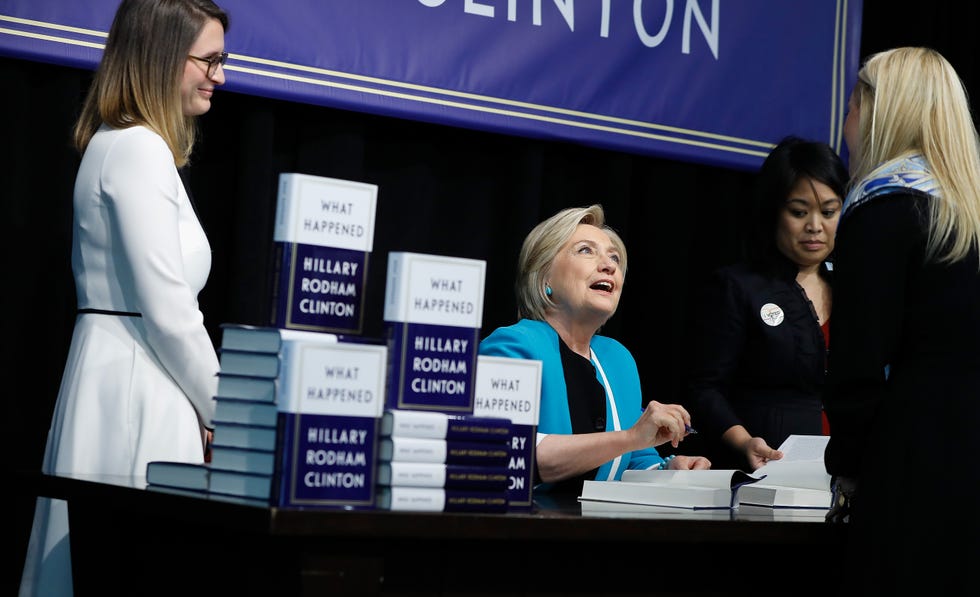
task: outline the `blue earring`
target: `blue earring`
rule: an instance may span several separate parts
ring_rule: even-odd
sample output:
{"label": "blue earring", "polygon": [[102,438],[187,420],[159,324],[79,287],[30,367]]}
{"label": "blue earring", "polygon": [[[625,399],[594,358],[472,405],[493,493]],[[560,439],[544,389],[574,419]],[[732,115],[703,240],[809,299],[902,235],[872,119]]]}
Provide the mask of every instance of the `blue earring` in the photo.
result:
{"label": "blue earring", "polygon": [[550,285],[546,285],[545,292],[546,295],[550,297],[553,293],[553,291]]}

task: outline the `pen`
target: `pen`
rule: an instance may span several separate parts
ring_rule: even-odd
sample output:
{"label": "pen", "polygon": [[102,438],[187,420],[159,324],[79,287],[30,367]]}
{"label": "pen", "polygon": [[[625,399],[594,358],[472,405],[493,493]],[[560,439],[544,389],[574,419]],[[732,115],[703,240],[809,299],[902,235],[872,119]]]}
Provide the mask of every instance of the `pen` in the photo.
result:
{"label": "pen", "polygon": [[686,434],[696,434],[698,433],[696,429],[695,429],[689,425],[685,424],[685,430]]}

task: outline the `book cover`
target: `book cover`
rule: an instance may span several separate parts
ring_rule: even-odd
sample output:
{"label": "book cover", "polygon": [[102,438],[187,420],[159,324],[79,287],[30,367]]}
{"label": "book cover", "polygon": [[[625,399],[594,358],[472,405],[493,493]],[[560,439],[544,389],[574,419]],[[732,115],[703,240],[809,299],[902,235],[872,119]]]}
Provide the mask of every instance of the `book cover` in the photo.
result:
{"label": "book cover", "polygon": [[230,350],[276,354],[280,352],[284,341],[291,340],[303,340],[329,342],[338,340],[337,335],[321,332],[286,329],[276,327],[252,325],[226,322],[221,324],[222,336],[220,347],[225,350]]}
{"label": "book cover", "polygon": [[480,327],[482,322],[486,262],[481,260],[403,252],[389,252],[386,280],[384,316],[390,363],[387,407],[394,409],[421,410],[470,414],[473,408],[474,380]]}
{"label": "book cover", "polygon": [[466,488],[497,491],[505,490],[509,487],[510,470],[505,466],[484,466],[450,465],[442,463],[408,462],[393,461],[395,462],[379,462],[376,483],[382,486],[438,487],[453,488]]}
{"label": "book cover", "polygon": [[297,173],[280,173],[273,244],[274,249],[271,324],[276,327],[292,329],[360,334],[363,328],[364,296],[370,252],[373,248],[376,203],[378,187],[372,184]]}
{"label": "book cover", "polygon": [[206,491],[209,485],[210,469],[207,465],[173,461],[149,461],[146,466],[146,481],[148,485],[161,485],[176,488],[200,491]]}
{"label": "book cover", "polygon": [[489,441],[510,441],[513,431],[511,421],[505,418],[492,416],[480,417],[462,414],[455,414],[432,411],[424,411],[393,409],[387,409],[382,416],[380,432],[381,436],[390,436]]}
{"label": "book cover", "polygon": [[[217,396],[215,400],[215,408],[214,421],[224,423],[233,423],[273,427],[277,426],[278,410],[276,403],[268,402],[262,402],[245,399],[228,398]],[[217,429],[216,423],[216,436],[220,435]]]}
{"label": "book cover", "polygon": [[226,422],[219,419],[214,419],[214,438],[213,443],[224,446],[272,451],[276,450],[278,433],[275,426],[253,425],[230,422]]}
{"label": "book cover", "polygon": [[740,487],[759,480],[743,471],[726,469],[712,470],[666,470],[652,469],[638,470],[632,469],[623,472],[622,481],[585,481],[580,499],[585,499],[684,508],[734,508],[737,504],[737,494]]}
{"label": "book cover", "polygon": [[455,489],[392,486],[379,488],[378,493],[377,508],[396,511],[441,512],[479,512],[502,513],[507,511],[508,505],[506,491],[482,491]]}
{"label": "book cover", "polygon": [[509,496],[510,511],[530,511],[533,507],[533,485],[535,474],[535,448],[540,406],[542,367],[541,361],[535,360],[479,355],[476,376],[476,390],[473,413],[478,416],[508,417],[512,423],[512,433],[509,440],[510,456],[507,467],[510,471]]}
{"label": "book cover", "polygon": [[509,446],[503,442],[483,442],[426,438],[415,438],[392,436],[379,439],[378,457],[381,462],[421,462],[491,466],[507,466],[510,455]]}
{"label": "book cover", "polygon": [[379,419],[383,410],[387,349],[384,344],[352,343],[318,344],[299,342],[284,344],[282,354],[285,365],[279,404],[281,431],[278,475],[273,497],[278,505],[288,507],[341,507],[349,509],[374,507]]}

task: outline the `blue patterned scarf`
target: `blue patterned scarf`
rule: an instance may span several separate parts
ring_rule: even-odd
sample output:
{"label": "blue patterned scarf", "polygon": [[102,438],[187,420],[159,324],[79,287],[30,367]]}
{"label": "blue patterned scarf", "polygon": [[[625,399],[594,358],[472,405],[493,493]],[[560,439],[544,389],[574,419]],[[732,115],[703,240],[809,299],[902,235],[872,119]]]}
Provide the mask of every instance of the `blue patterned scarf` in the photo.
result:
{"label": "blue patterned scarf", "polygon": [[841,215],[842,219],[850,210],[874,197],[897,190],[914,190],[937,197],[941,196],[938,184],[923,156],[915,154],[886,162],[877,168],[851,189],[844,201]]}

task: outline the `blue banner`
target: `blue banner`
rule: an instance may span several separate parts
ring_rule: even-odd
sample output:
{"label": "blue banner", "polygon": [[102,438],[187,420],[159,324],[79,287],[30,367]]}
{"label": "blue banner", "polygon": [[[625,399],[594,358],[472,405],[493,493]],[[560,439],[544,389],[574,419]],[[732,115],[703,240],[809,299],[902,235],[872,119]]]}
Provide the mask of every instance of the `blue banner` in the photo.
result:
{"label": "blue banner", "polygon": [[[614,150],[741,169],[756,169],[775,142],[789,133],[826,141],[841,151],[841,131],[849,90],[859,64],[862,0],[382,0],[292,0],[280,3],[218,0],[231,16],[225,90],[501,133],[582,143]],[[118,0],[0,0],[0,54],[94,69]]]}

